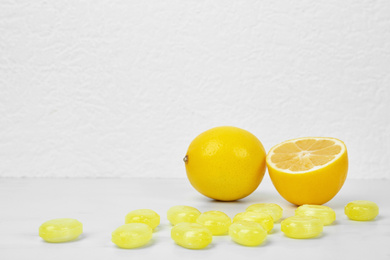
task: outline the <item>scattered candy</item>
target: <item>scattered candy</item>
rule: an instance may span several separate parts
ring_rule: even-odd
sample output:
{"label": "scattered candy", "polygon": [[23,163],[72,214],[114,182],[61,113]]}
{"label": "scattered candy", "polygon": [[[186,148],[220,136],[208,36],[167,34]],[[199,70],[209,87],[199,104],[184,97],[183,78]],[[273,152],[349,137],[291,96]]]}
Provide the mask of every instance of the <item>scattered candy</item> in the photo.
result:
{"label": "scattered candy", "polygon": [[202,225],[206,227],[210,230],[213,235],[223,235],[227,233],[230,225],[232,221],[231,220],[229,216],[228,216],[224,213],[220,211],[209,211],[202,213],[197,219],[197,223]]}
{"label": "scattered candy", "polygon": [[148,225],[153,229],[157,227],[160,223],[160,217],[155,211],[148,209],[140,209],[132,211],[131,212],[127,214],[125,218],[125,222],[126,224],[133,223],[143,223]]}
{"label": "scattered candy", "polygon": [[45,240],[45,241],[54,243],[65,242],[70,241],[75,239],[81,235],[83,231],[83,227],[82,223],[75,219],[69,218],[60,218],[56,219],[50,220],[42,224],[39,228],[39,236]]}
{"label": "scattered candy", "polygon": [[293,238],[312,238],[318,236],[323,230],[323,223],[319,218],[307,216],[294,216],[286,219],[281,222],[281,231],[287,236]]}
{"label": "scattered candy", "polygon": [[283,209],[278,205],[274,203],[256,203],[258,204],[253,204],[249,206],[246,210],[247,211],[251,211],[264,213],[268,214],[273,218],[274,222],[276,222],[280,219],[282,218],[283,213]]}
{"label": "scattered candy", "polygon": [[334,222],[336,218],[336,216],[335,211],[331,208],[326,206],[320,205],[306,205],[308,204],[300,206],[295,210],[295,215],[298,216],[310,216],[320,218],[323,223],[323,225],[328,225]]}
{"label": "scattered candy", "polygon": [[140,247],[145,245],[151,240],[152,236],[152,229],[149,225],[142,223],[131,223],[120,226],[116,230],[112,232],[112,242],[116,244],[118,247],[128,249]]}
{"label": "scattered candy", "polygon": [[[212,236],[228,234],[234,242],[246,246],[258,246],[264,242],[269,232],[273,229],[274,223],[282,217],[283,210],[279,205],[272,203],[258,203],[248,207],[245,212],[238,213],[233,219],[233,223],[229,216],[223,212],[214,210],[202,213],[194,207],[186,206],[175,206],[170,208],[167,213],[167,218],[173,226],[171,230],[171,237],[178,245],[190,249],[201,249],[207,247],[212,241]],[[311,205],[305,204],[295,209],[295,216],[287,218],[281,222],[281,230],[287,237],[303,239],[316,237],[321,234],[324,225],[328,225],[334,222],[336,218],[335,212],[332,208],[321,205]],[[160,223],[160,216],[151,209],[139,209],[130,212],[126,215],[125,224],[117,228],[112,234],[112,240],[118,247],[127,249],[140,247],[145,245],[151,240],[153,231]],[[57,243],[70,241],[79,237],[83,231],[83,225],[75,219],[67,218],[48,220],[39,227],[39,236],[48,242]],[[367,221],[375,219],[379,212],[378,206],[373,202],[365,200],[358,200],[348,203],[345,207],[345,213],[350,220]]]}
{"label": "scattered candy", "polygon": [[210,230],[204,226],[200,224],[196,223],[183,222],[179,223],[172,227],[171,232],[171,238],[179,245],[186,248],[191,249],[201,249],[207,247],[212,241],[212,234]]}
{"label": "scattered candy", "polygon": [[346,205],[344,211],[348,218],[352,220],[362,221],[366,221],[373,220],[379,213],[379,208],[376,203],[372,202],[373,201],[361,200],[357,200],[351,202]]}
{"label": "scattered candy", "polygon": [[274,225],[274,223],[273,218],[269,215],[265,213],[258,212],[252,211],[247,211],[239,213],[233,218],[233,222],[241,221],[242,220],[249,221],[253,221],[258,223],[264,227],[267,231],[269,233],[272,229]]}
{"label": "scattered candy", "polygon": [[246,246],[257,246],[263,243],[267,236],[267,232],[263,227],[263,226],[256,222],[250,221],[241,220],[241,221],[234,222],[230,225],[229,230],[229,234],[233,241],[234,241],[239,244]]}
{"label": "scattered candy", "polygon": [[167,217],[171,224],[174,225],[184,222],[195,223],[198,217],[201,213],[199,210],[193,207],[189,206],[183,206],[179,205],[181,206],[174,206],[169,209],[167,213]]}

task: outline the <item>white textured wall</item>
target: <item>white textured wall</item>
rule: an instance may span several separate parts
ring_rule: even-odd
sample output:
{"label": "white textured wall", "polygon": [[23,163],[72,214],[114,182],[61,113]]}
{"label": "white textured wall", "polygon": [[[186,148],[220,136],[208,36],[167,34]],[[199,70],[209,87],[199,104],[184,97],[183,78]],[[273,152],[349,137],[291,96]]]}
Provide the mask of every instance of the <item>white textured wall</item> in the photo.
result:
{"label": "white textured wall", "polygon": [[331,136],[344,140],[349,150],[350,164],[349,178],[390,178],[390,118],[390,1],[331,0],[317,1],[239,1],[235,0],[205,1],[200,0],[154,1],[25,1],[0,1],[0,177],[113,177],[186,177],[182,159],[191,140],[205,129],[220,125],[233,125],[249,130],[262,141],[266,149],[286,139],[304,136]]}

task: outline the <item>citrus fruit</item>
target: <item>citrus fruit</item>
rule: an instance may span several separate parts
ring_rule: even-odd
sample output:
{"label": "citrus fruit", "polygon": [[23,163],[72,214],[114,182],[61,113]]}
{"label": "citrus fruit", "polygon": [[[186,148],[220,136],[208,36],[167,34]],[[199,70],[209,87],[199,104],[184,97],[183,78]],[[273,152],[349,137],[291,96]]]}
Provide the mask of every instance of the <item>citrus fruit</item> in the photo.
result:
{"label": "citrus fruit", "polygon": [[199,135],[192,141],[184,158],[187,176],[193,187],[202,194],[213,199],[224,201],[231,201],[240,199],[245,197],[252,193],[259,185],[263,178],[266,166],[265,159],[266,154],[262,144],[254,135],[247,131],[236,127],[226,126],[222,126],[207,130]]}
{"label": "citrus fruit", "polygon": [[281,196],[290,202],[297,205],[310,204],[323,204],[329,201],[336,195],[343,185],[347,175],[348,167],[348,159],[346,146],[343,142],[335,138],[315,137],[306,137],[286,141],[272,147],[267,155],[266,160],[270,177],[275,187]]}

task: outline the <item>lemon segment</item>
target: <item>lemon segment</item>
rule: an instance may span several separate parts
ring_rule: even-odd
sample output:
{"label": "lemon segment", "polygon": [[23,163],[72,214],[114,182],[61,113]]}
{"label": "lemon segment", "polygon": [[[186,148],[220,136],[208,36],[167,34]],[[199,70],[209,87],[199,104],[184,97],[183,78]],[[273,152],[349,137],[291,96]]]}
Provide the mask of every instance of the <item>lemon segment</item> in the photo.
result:
{"label": "lemon segment", "polygon": [[341,188],[346,178],[348,169],[348,159],[346,146],[343,142],[335,138],[319,137],[306,137],[286,141],[271,148],[267,155],[266,160],[270,177],[275,187],[282,197],[288,201],[296,205],[311,204],[324,204],[335,196]]}

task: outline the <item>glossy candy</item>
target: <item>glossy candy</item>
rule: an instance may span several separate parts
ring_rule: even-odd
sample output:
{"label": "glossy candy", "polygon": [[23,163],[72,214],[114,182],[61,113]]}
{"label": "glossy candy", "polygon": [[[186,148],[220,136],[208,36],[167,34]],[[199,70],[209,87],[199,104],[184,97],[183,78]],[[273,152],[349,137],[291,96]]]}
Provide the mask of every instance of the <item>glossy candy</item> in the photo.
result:
{"label": "glossy candy", "polygon": [[262,225],[267,231],[269,233],[272,229],[274,225],[274,223],[273,218],[269,215],[265,213],[258,212],[252,211],[246,211],[244,212],[239,213],[233,218],[233,222],[242,221],[240,220],[252,221],[256,222]]}
{"label": "glossy candy", "polygon": [[174,225],[184,222],[195,223],[198,217],[201,213],[198,209],[195,208],[190,206],[186,206],[178,205],[179,206],[174,206],[169,209],[167,213],[167,217],[171,224]]}
{"label": "glossy candy", "polygon": [[249,206],[246,210],[247,211],[251,211],[264,213],[268,214],[273,218],[274,222],[276,222],[280,219],[282,218],[283,213],[283,209],[278,205],[274,203],[256,203],[258,204],[253,204]]}
{"label": "glossy candy", "polygon": [[152,229],[149,225],[142,223],[131,223],[120,226],[116,230],[112,232],[112,242],[116,244],[118,247],[128,249],[140,247],[145,245],[151,240],[152,236]]}
{"label": "glossy candy", "polygon": [[46,241],[55,243],[64,242],[70,241],[75,239],[81,235],[83,231],[83,225],[78,220],[70,218],[60,218],[56,219],[50,220],[42,224],[39,228],[39,236]]}
{"label": "glossy candy", "polygon": [[229,228],[229,234],[233,241],[234,241],[239,244],[246,246],[257,246],[263,243],[267,236],[267,232],[263,227],[263,226],[256,222],[243,220],[241,221],[237,221],[232,223]]}
{"label": "glossy candy", "polygon": [[295,215],[298,216],[310,216],[320,218],[323,223],[323,225],[328,225],[334,222],[336,218],[336,216],[335,211],[331,208],[326,206],[320,205],[306,205],[308,204],[300,206],[295,210]]}
{"label": "glossy candy", "polygon": [[323,230],[323,223],[319,218],[307,216],[294,216],[286,219],[281,222],[281,231],[287,236],[293,238],[312,238],[318,236]]}
{"label": "glossy candy", "polygon": [[344,211],[348,218],[352,220],[362,221],[366,221],[373,220],[379,213],[379,208],[376,203],[370,201],[364,200],[357,200],[351,202],[346,205]]}
{"label": "glossy candy", "polygon": [[179,223],[172,227],[171,232],[171,238],[179,245],[186,248],[191,249],[201,249],[207,247],[212,241],[212,234],[210,230],[204,226],[200,224],[196,223],[183,222]]}
{"label": "glossy candy", "polygon": [[213,235],[223,235],[227,233],[230,225],[232,221],[231,220],[229,216],[228,216],[224,213],[220,211],[209,211],[202,213],[197,219],[197,223],[202,225],[206,227],[210,230]]}
{"label": "glossy candy", "polygon": [[125,218],[125,222],[126,224],[133,223],[143,223],[148,225],[153,229],[157,227],[160,223],[160,217],[155,211],[148,209],[138,209],[128,213]]}

